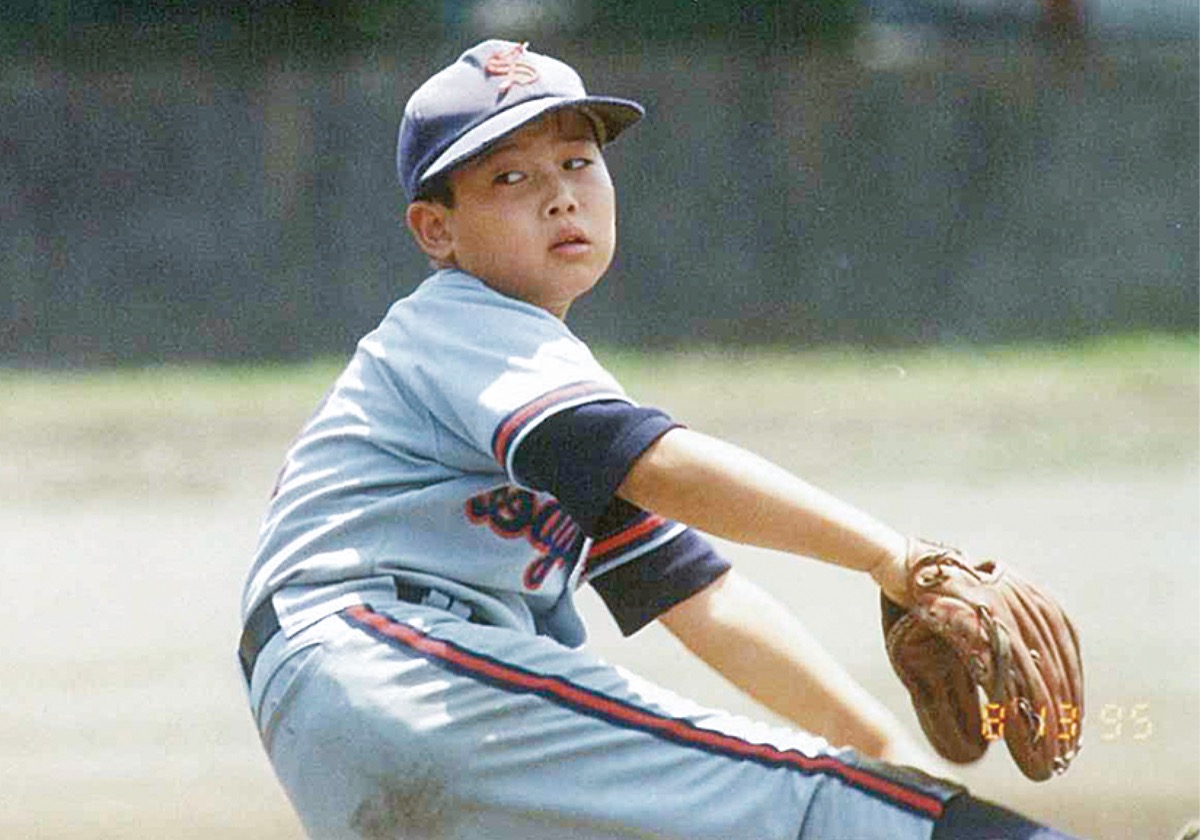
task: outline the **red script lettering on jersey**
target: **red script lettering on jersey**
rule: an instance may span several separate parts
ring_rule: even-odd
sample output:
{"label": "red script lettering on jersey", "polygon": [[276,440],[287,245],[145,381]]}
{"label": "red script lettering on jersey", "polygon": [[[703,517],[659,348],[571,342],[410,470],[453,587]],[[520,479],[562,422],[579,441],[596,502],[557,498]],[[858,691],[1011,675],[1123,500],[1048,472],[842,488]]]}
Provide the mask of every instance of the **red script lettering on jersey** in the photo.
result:
{"label": "red script lettering on jersey", "polygon": [[538,590],[555,567],[565,566],[583,533],[557,500],[549,499],[539,504],[537,497],[529,491],[513,486],[501,486],[468,499],[465,508],[466,517],[474,524],[485,524],[497,535],[505,539],[525,539],[540,553],[527,567],[524,574],[524,584],[528,589]]}

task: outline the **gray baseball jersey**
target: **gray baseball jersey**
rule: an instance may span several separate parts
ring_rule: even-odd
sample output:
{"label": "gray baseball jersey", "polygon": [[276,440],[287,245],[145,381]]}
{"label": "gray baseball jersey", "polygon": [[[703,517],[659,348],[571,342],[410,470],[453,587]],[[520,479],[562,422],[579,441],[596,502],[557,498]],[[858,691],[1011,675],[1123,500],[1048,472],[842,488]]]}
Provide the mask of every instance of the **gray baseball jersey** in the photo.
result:
{"label": "gray baseball jersey", "polygon": [[631,633],[729,568],[693,530],[615,499],[613,493],[630,461],[673,424],[663,413],[638,407],[562,322],[538,307],[503,296],[464,272],[440,271],[392,308],[380,326],[366,337],[286,456],[242,599],[249,627],[260,623],[266,607],[272,622],[245,663],[253,711],[273,766],[308,831],[320,837],[675,837],[679,838],[928,837],[952,787],[874,763],[812,735],[775,729],[701,708],[594,658],[580,646],[586,637],[572,595],[587,580],[598,590],[624,631]]}
{"label": "gray baseball jersey", "polygon": [[[437,588],[462,601],[493,624],[545,633],[572,647],[585,639],[571,596],[577,586],[672,542],[687,529],[649,513],[627,517],[611,532],[589,538],[554,495],[525,486],[513,467],[523,442],[550,417],[588,402],[633,404],[616,381],[558,318],[535,306],[501,295],[466,273],[443,270],[392,308],[381,325],[367,336],[290,451],[271,502],[244,597],[245,613],[270,594],[286,589],[309,594],[327,584],[386,574]],[[281,625],[292,631],[320,616],[308,598],[277,598]],[[708,556],[702,584],[724,569]]]}

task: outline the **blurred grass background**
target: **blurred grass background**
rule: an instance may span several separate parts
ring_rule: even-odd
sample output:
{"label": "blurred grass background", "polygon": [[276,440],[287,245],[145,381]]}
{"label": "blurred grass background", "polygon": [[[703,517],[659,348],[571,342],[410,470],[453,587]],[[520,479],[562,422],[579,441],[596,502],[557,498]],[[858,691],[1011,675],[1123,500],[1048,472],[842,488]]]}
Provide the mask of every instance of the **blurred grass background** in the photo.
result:
{"label": "blurred grass background", "polygon": [[[660,406],[704,432],[753,439],[771,457],[797,464],[806,473],[834,475],[868,466],[875,472],[925,479],[1048,474],[1085,464],[1150,470],[1173,465],[1194,439],[1197,420],[1197,337],[1166,334],[1131,334],[1063,344],[1040,343],[900,349],[829,348],[799,352],[781,348],[702,348],[667,353],[601,347],[596,354],[635,398]],[[230,433],[275,439],[297,430],[345,360],[328,356],[304,364],[172,365],[72,371],[0,370],[0,429],[15,443],[0,467],[14,484],[45,476],[47,466],[61,461],[65,481],[90,458],[126,469],[115,457],[157,447],[189,462],[174,478],[232,476],[219,448]],[[220,429],[215,449],[202,448],[208,432]]]}

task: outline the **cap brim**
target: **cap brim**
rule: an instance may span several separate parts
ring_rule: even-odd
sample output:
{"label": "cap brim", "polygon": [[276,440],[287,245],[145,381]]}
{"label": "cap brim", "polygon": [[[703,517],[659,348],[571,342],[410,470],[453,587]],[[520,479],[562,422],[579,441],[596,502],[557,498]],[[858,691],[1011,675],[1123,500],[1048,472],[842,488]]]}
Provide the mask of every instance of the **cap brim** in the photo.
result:
{"label": "cap brim", "polygon": [[644,108],[636,102],[619,98],[586,96],[582,97],[545,97],[525,101],[497,114],[463,134],[429,165],[418,180],[418,187],[434,177],[486,151],[488,147],[525,125],[552,111],[568,108],[582,108],[600,120],[606,133],[601,142],[609,142],[644,116]]}

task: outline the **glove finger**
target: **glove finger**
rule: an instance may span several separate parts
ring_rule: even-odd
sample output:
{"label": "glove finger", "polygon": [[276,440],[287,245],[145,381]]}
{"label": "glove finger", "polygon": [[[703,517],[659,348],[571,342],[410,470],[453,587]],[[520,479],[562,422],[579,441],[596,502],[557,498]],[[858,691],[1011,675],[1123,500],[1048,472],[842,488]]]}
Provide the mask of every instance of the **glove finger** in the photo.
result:
{"label": "glove finger", "polygon": [[1052,736],[1055,740],[1055,774],[1064,771],[1081,747],[1081,737],[1084,708],[1082,666],[1077,634],[1069,619],[1061,612],[1055,617],[1059,620],[1053,624],[1057,632],[1054,636],[1063,641],[1051,650],[1057,655],[1058,670],[1052,673],[1057,682],[1053,692],[1052,718]]}
{"label": "glove finger", "polygon": [[985,607],[979,608],[958,597],[937,598],[929,607],[929,623],[935,628],[941,628],[940,637],[953,647],[960,660],[983,691],[994,702],[1002,702],[1004,698],[1004,676],[1009,655],[1007,648],[1009,640],[1007,636],[998,636],[995,632],[992,611]]}
{"label": "glove finger", "polygon": [[889,628],[885,638],[889,660],[908,691],[920,725],[930,743],[941,756],[955,763],[968,763],[981,757],[990,744],[984,736],[978,696],[974,681],[952,648],[942,639],[931,633],[929,627],[913,614],[887,615],[885,602],[885,625]]}
{"label": "glove finger", "polygon": [[1054,760],[1058,752],[1057,733],[1052,712],[1056,710],[1050,689],[1037,666],[1037,661],[1023,645],[1015,645],[1006,681],[1007,698],[1004,705],[1008,712],[1005,741],[1016,764],[1026,776],[1036,781],[1047,779],[1053,774]]}
{"label": "glove finger", "polygon": [[[981,692],[986,700],[1002,705],[1012,690],[1004,683],[1012,668],[1012,651],[1008,634],[992,620],[991,610],[979,608],[958,597],[949,596],[927,600],[919,614],[924,617],[932,637],[953,653],[963,680],[971,681],[970,700],[962,690],[956,694],[960,703],[970,703],[975,710],[979,709]],[[978,714],[980,730],[979,737],[987,744],[996,737],[990,725],[985,733],[982,714]]]}
{"label": "glove finger", "polygon": [[1064,769],[1077,748],[1077,725],[1071,728],[1079,713],[1073,705],[1079,681],[1073,680],[1064,659],[1075,659],[1074,645],[1069,641],[1065,649],[1058,642],[1061,635],[1052,631],[1062,617],[1056,606],[1035,589],[1015,580],[1004,602],[1010,611],[1011,629],[1021,638],[1013,646],[1013,660],[1006,680],[1012,714],[1010,726],[1006,730],[1006,742],[1017,766],[1031,779],[1043,780]]}
{"label": "glove finger", "polygon": [[1006,723],[1003,729],[1005,741],[1017,766],[1027,777],[1039,781],[1049,777],[1053,754],[1047,754],[1047,748],[1054,750],[1046,741],[1048,719],[1045,711],[1050,705],[1050,690],[1038,667],[1037,656],[1026,644],[1032,625],[1020,604],[1008,602],[1001,605],[1000,616],[991,616],[990,611],[982,610],[985,630],[1000,674],[1000,688],[990,698],[1004,709]]}
{"label": "glove finger", "polygon": [[983,733],[983,723],[978,694],[975,683],[952,649],[939,640],[935,639],[930,643],[939,649],[937,653],[927,652],[938,664],[930,673],[940,673],[940,678],[918,680],[921,689],[917,692],[910,691],[920,724],[930,743],[940,755],[950,761],[961,764],[973,762],[981,758],[990,743]]}
{"label": "glove finger", "polygon": [[[1054,602],[1033,587],[1019,589],[1017,602],[1029,612],[1027,620],[1036,626],[1037,632],[1028,636],[1030,649],[1038,651],[1039,659],[1039,671],[1051,686],[1051,694],[1055,703],[1064,703],[1081,710],[1082,672],[1077,634],[1069,619]],[[1013,609],[1018,619],[1022,618],[1020,611]]]}
{"label": "glove finger", "polygon": [[[1079,685],[1081,681],[1081,671],[1078,654],[1078,640],[1073,627],[1062,609],[1045,594],[1014,576],[1014,591],[1021,603],[1028,611],[1037,627],[1037,645],[1034,649],[1051,654],[1058,672],[1074,678],[1071,685]],[[1034,641],[1031,636],[1030,645]]]}

